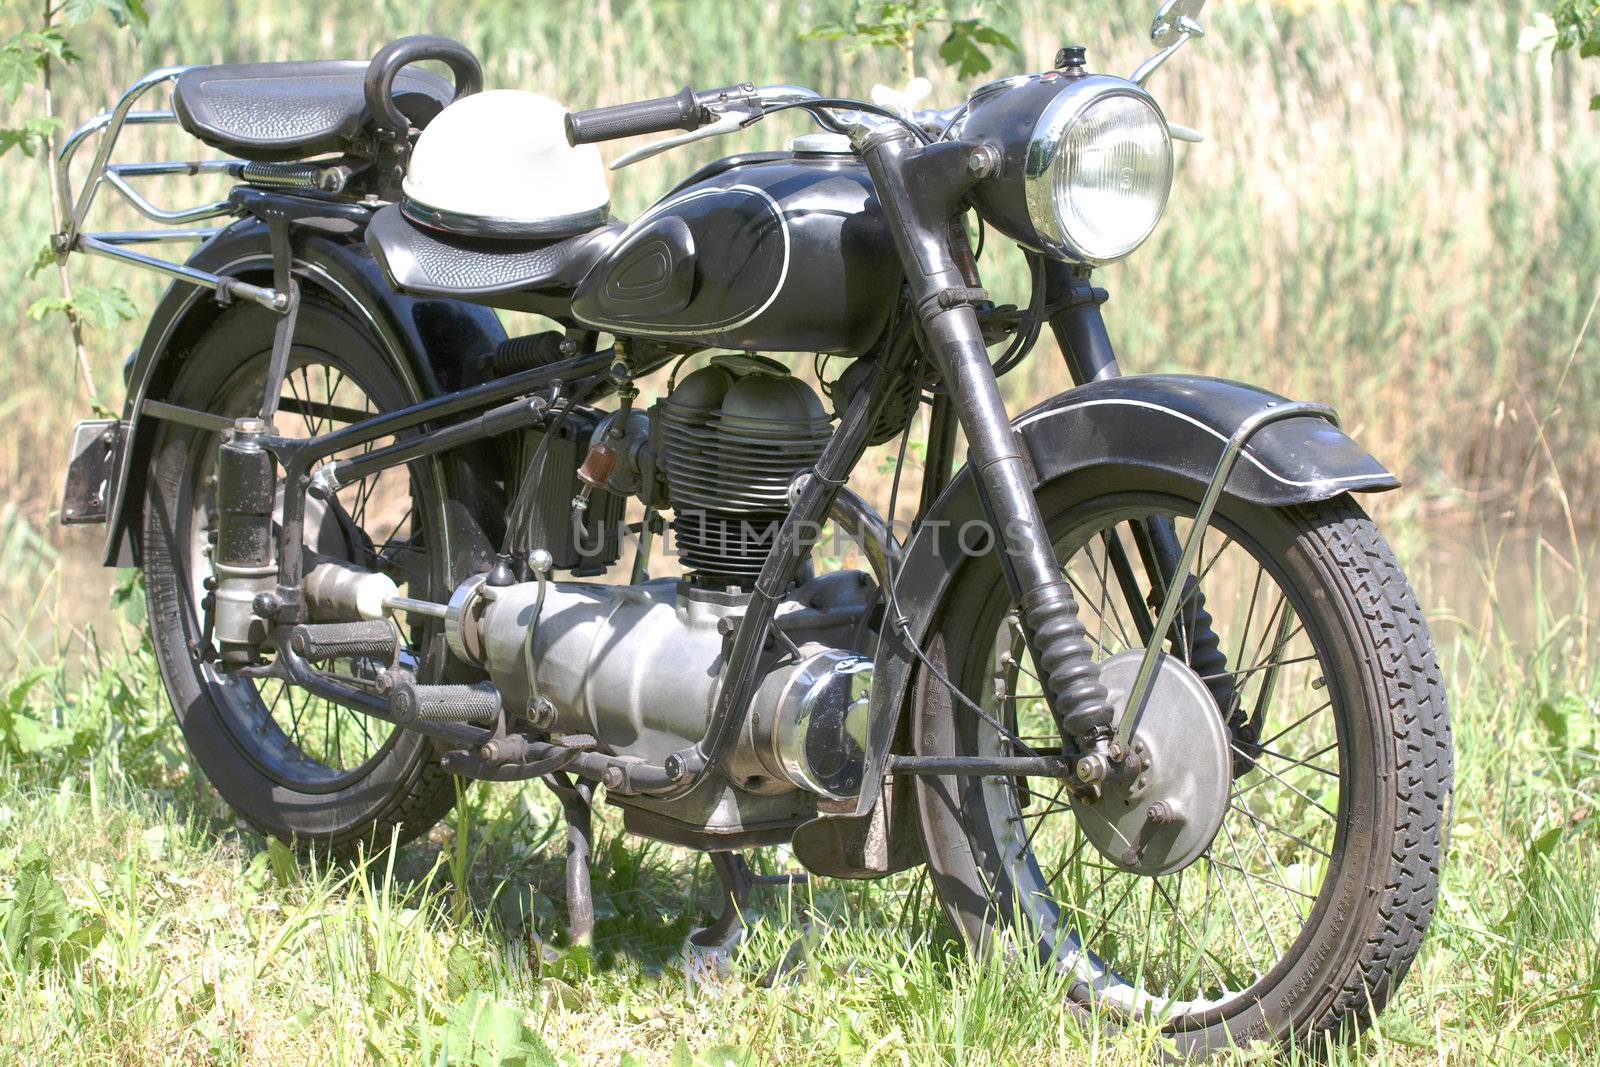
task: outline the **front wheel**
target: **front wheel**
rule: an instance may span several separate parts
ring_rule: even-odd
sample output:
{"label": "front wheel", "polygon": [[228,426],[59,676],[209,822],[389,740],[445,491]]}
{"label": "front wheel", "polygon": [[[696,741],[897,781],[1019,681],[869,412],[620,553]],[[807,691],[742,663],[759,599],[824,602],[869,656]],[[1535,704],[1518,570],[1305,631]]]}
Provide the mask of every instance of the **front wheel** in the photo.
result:
{"label": "front wheel", "polygon": [[[1226,500],[1208,529],[1193,574],[1225,656],[1229,684],[1217,685],[1217,666],[1194,669],[1185,661],[1195,644],[1180,610],[1133,742],[1129,768],[1095,800],[1076,794],[1059,778],[960,777],[918,779],[919,806],[934,881],[947,914],[971,945],[987,950],[1029,947],[1074,977],[1073,996],[1117,1016],[1160,1024],[1188,1055],[1264,1039],[1307,1041],[1363,1023],[1383,1005],[1413,960],[1434,907],[1451,773],[1449,725],[1434,649],[1413,593],[1371,520],[1348,498],[1281,510]],[[1044,701],[996,558],[971,559],[954,582],[928,646],[929,658],[963,693],[955,697],[927,670],[918,680],[912,736],[919,756],[1061,753],[1064,744]],[[1041,509],[1116,703],[1152,634],[1160,572],[1145,532],[1166,521],[1185,539],[1198,505],[1154,482],[1106,494],[1103,481],[1068,476],[1039,491]]]}

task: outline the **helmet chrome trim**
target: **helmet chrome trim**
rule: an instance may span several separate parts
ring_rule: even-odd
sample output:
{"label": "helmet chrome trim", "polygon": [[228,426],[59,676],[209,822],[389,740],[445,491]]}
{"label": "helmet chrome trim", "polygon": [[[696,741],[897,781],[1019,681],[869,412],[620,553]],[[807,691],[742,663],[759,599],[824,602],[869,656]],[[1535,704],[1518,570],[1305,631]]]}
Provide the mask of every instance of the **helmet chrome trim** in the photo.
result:
{"label": "helmet chrome trim", "polygon": [[455,236],[530,240],[567,238],[586,233],[610,222],[610,202],[594,209],[582,212],[533,220],[477,215],[435,208],[411,196],[405,196],[400,203],[401,213],[415,224]]}

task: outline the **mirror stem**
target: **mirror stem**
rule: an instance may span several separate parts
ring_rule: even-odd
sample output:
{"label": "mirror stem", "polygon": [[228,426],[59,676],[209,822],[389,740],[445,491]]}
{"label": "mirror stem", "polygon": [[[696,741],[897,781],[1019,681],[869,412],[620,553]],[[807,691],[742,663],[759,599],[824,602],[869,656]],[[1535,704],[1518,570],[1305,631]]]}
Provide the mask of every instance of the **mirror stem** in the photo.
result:
{"label": "mirror stem", "polygon": [[1179,21],[1179,30],[1177,39],[1141,64],[1129,78],[1143,88],[1156,71],[1193,38],[1204,37],[1205,30],[1194,20],[1184,17]]}

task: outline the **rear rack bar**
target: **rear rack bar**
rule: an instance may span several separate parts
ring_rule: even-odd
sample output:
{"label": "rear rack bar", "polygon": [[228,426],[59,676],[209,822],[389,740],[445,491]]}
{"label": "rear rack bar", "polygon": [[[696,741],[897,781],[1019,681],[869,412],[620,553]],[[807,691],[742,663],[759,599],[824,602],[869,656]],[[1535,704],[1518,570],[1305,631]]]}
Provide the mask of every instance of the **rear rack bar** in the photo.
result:
{"label": "rear rack bar", "polygon": [[[156,69],[132,83],[113,108],[86,121],[66,138],[58,154],[57,181],[61,202],[71,207],[62,232],[54,237],[53,248],[58,255],[80,252],[109,258],[177,280],[216,291],[225,297],[242,297],[275,311],[286,312],[291,301],[288,294],[129,249],[129,245],[203,241],[220,232],[220,228],[188,225],[235,214],[236,208],[227,199],[174,210],[160,208],[132,186],[130,179],[174,175],[224,174],[250,181],[252,168],[259,169],[263,184],[312,188],[343,188],[340,168],[306,164],[299,174],[281,165],[260,165],[233,158],[200,160],[111,163],[112,154],[125,126],[177,124],[173,108],[136,110],[134,105],[158,87],[167,86],[193,67],[176,66]],[[141,214],[166,228],[148,230],[89,232],[84,227],[101,185],[108,185]],[[81,188],[73,190],[70,166],[82,146],[94,135],[100,135],[90,168]]]}

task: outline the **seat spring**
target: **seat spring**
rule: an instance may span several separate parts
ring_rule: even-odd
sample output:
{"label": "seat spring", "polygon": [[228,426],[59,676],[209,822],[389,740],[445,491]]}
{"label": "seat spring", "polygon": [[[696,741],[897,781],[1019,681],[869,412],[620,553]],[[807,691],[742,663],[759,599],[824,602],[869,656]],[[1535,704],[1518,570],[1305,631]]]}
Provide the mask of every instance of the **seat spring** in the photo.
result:
{"label": "seat spring", "polygon": [[499,344],[491,360],[491,366],[496,376],[503,376],[556,362],[565,357],[560,348],[565,335],[558,331],[548,331],[540,333],[509,338]]}

